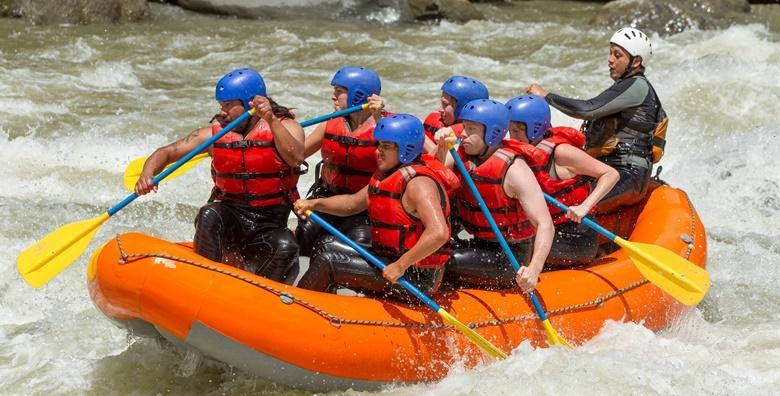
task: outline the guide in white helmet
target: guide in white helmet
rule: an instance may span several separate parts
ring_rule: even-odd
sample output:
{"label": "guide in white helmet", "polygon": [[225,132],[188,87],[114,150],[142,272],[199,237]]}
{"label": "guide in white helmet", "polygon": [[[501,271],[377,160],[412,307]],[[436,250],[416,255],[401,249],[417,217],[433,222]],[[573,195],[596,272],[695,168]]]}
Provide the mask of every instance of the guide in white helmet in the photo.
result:
{"label": "guide in white helmet", "polygon": [[585,148],[592,155],[618,170],[621,179],[598,205],[598,213],[609,213],[621,207],[631,205],[642,200],[646,193],[650,178],[652,164],[659,161],[664,149],[667,118],[657,94],[645,76],[645,67],[653,53],[652,45],[647,35],[635,28],[622,28],[613,34],[610,40],[610,54],[608,60],[610,76],[616,83],[592,99],[582,100],[564,97],[547,91],[536,83],[528,87],[527,93],[542,96],[552,106],[569,116],[585,120],[582,128],[587,138]]}

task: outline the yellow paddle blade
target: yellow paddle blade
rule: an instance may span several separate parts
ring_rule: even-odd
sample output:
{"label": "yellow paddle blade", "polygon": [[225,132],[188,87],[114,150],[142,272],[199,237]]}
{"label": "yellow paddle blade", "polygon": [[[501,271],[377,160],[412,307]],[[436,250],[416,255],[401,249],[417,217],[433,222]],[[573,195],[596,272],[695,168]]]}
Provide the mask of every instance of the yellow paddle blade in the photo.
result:
{"label": "yellow paddle blade", "polygon": [[489,341],[473,330],[462,323],[443,309],[439,309],[437,312],[445,321],[460,331],[470,339],[484,351],[497,360],[502,360],[507,358],[506,354],[495,346]]}
{"label": "yellow paddle blade", "polygon": [[695,306],[704,298],[710,286],[710,280],[707,271],[669,250],[657,245],[633,242],[617,237],[614,241],[626,251],[643,276],[679,301],[689,306]]}
{"label": "yellow paddle blade", "polygon": [[548,342],[550,346],[561,345],[565,346],[569,348],[573,348],[571,344],[570,344],[558,334],[556,330],[552,326],[548,318],[542,322],[544,328],[547,336]]}
{"label": "yellow paddle blade", "polygon": [[17,267],[24,280],[32,287],[39,287],[44,285],[79,257],[87,247],[101,225],[110,217],[107,212],[100,216],[95,218],[65,225],[54,231],[21,253],[17,259]]}
{"label": "yellow paddle blade", "polygon": [[[125,188],[130,192],[133,192],[136,184],[141,174],[144,165],[148,157],[141,157],[132,161],[127,167],[125,171],[123,180]],[[166,179],[169,179],[177,177],[181,175],[196,165],[200,161],[209,156],[207,153],[202,153],[195,156],[169,175]]]}

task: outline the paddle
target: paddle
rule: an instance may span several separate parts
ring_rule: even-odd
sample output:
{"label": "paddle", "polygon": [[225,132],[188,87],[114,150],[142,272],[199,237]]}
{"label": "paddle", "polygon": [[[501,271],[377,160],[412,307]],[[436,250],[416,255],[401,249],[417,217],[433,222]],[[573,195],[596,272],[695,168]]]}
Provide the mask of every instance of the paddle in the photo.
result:
{"label": "paddle", "polygon": [[[148,157],[140,157],[131,161],[124,172],[123,181],[126,190],[131,192],[134,191],[136,183],[140,177],[142,171],[145,163]],[[195,156],[169,175],[170,178],[174,178],[180,176],[192,168],[198,163],[209,156],[208,153],[202,153]],[[171,164],[164,169],[166,169],[173,165]]]}
{"label": "paddle", "polygon": [[[48,282],[80,256],[87,247],[101,225],[109,218],[136,199],[138,195],[133,192],[105,213],[95,218],[69,224],[54,231],[22,252],[17,259],[17,267],[24,280],[32,287],[40,287]],[[250,109],[210,138],[156,176],[152,182],[156,185],[170,175],[217,140],[255,113],[255,109]],[[343,110],[309,120],[309,125],[360,110],[360,105]]]}
{"label": "paddle", "polygon": [[[495,346],[489,341],[461,322],[450,314],[406,279],[402,276],[397,282],[403,286],[409,292],[421,300],[438,314],[448,323],[460,331],[484,351],[497,360],[501,360],[507,358],[506,354]],[[350,246],[369,262],[382,270],[387,266],[382,261],[334,227],[325,220],[315,213],[307,210],[306,215],[323,228],[343,242]]]}
{"label": "paddle", "polygon": [[[145,163],[148,157],[139,157],[130,162],[126,168],[124,173],[123,182],[126,189],[132,193],[143,169]],[[332,113],[301,122],[301,127],[307,127],[313,125],[335,118],[350,114],[363,109],[367,108],[368,104],[359,105]],[[200,161],[208,157],[208,153],[202,153],[197,155],[169,175],[170,179],[180,176],[196,165]]]}
{"label": "paddle", "polygon": [[[710,286],[710,280],[706,270],[663,247],[651,244],[632,242],[619,237],[604,228],[586,216],[582,220],[588,226],[611,240],[621,247],[627,253],[642,275],[654,284],[679,301],[689,306],[695,306],[703,299]],[[545,199],[566,213],[568,211],[568,207],[551,196],[545,193]]]}
{"label": "paddle", "polygon": [[[514,268],[515,272],[519,271],[520,266],[516,258],[510,249],[505,239],[494,220],[486,204],[481,196],[468,171],[454,148],[450,148],[449,151],[463,177],[477,201],[490,226],[505,254]],[[538,300],[534,292],[530,292],[529,295],[533,305],[541,321],[550,345],[563,345],[572,348],[570,344],[558,335],[557,331],[553,328],[544,310]]]}
{"label": "paddle", "polygon": [[[24,279],[31,287],[39,287],[47,283],[82,254],[99,228],[105,221],[137,198],[137,194],[133,192],[102,215],[92,219],[68,224],[54,231],[21,253],[17,259],[17,268]],[[153,184],[156,185],[188,161],[249,117],[256,111],[250,109],[217,133],[159,174],[153,180]]]}

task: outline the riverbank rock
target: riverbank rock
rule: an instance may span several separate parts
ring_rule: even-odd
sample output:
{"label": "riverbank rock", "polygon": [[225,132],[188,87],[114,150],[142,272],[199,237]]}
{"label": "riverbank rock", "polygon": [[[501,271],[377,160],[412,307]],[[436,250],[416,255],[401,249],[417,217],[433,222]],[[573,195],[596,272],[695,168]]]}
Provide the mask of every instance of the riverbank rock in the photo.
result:
{"label": "riverbank rock", "polygon": [[273,19],[291,17],[301,13],[318,15],[328,15],[326,11],[339,8],[339,0],[265,0],[261,1],[253,0],[170,0],[169,2],[189,10],[204,13],[234,16],[241,18],[268,18]]}
{"label": "riverbank rock", "polygon": [[601,10],[592,18],[591,23],[616,29],[625,26],[630,26],[654,32],[670,34],[681,32],[692,28],[705,29],[713,29],[724,28],[734,23],[740,23],[748,20],[750,11],[750,4],[745,0],[707,0],[685,1],[641,0],[615,0],[604,5]]}
{"label": "riverbank rock", "polygon": [[9,17],[25,18],[35,24],[57,24],[62,23],[81,24],[137,21],[144,18],[149,12],[149,7],[146,0],[0,0],[0,16]]}
{"label": "riverbank rock", "polygon": [[483,19],[484,15],[474,6],[468,0],[408,0],[408,4],[414,19],[419,20],[446,19],[458,22],[466,22],[470,20]]}
{"label": "riverbank rock", "polygon": [[336,18],[353,15],[365,15],[382,8],[392,8],[400,11],[400,20],[427,20],[446,19],[459,22],[485,18],[483,14],[467,0],[360,0],[347,3],[337,0],[265,0],[261,2],[254,0],[170,0],[170,2],[186,9],[199,12],[227,15],[243,18],[269,18],[274,19],[306,15],[313,15],[328,18]]}

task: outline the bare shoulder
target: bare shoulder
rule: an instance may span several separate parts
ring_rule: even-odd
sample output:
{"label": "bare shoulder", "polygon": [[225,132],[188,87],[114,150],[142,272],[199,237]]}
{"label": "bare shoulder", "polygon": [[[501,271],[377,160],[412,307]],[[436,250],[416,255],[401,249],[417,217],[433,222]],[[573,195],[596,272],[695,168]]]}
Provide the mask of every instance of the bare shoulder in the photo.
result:
{"label": "bare shoulder", "polygon": [[407,189],[412,189],[415,191],[430,191],[431,189],[436,190],[437,185],[435,181],[430,177],[424,176],[422,177],[415,177],[410,180],[407,186]]}
{"label": "bare shoulder", "polygon": [[407,195],[415,201],[419,201],[438,197],[439,193],[436,182],[431,177],[423,176],[415,177],[410,180],[407,186],[405,197]]}
{"label": "bare shoulder", "polygon": [[507,171],[506,179],[512,179],[525,178],[529,175],[533,177],[533,173],[528,165],[523,159],[517,158],[510,166]]}
{"label": "bare shoulder", "polygon": [[587,159],[592,157],[582,150],[572,145],[568,144],[561,144],[555,147],[555,159],[557,163],[561,163],[563,166],[563,162],[573,161],[578,159],[587,161]]}
{"label": "bare shoulder", "polygon": [[301,128],[301,126],[299,122],[297,120],[288,118],[281,121],[282,125],[289,128],[289,127],[296,128]]}
{"label": "bare shoulder", "polygon": [[517,159],[507,170],[503,185],[505,193],[510,197],[515,198],[519,198],[522,194],[535,186],[538,188],[538,184],[534,175],[529,166],[522,159]]}

